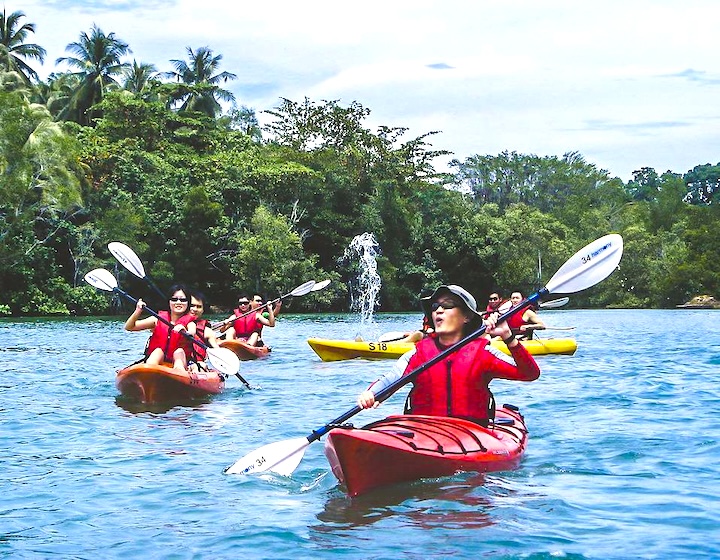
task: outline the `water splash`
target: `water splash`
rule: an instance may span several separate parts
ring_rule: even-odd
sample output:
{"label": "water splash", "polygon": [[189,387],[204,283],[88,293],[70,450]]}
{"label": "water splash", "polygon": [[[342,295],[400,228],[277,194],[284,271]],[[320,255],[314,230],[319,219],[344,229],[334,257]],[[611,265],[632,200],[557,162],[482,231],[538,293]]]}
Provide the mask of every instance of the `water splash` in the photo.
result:
{"label": "water splash", "polygon": [[343,260],[353,261],[357,260],[357,275],[350,284],[351,310],[359,312],[361,317],[361,324],[364,325],[373,323],[373,312],[379,304],[378,297],[382,282],[377,270],[377,264],[376,257],[380,255],[380,247],[372,233],[364,233],[354,237],[343,256]]}

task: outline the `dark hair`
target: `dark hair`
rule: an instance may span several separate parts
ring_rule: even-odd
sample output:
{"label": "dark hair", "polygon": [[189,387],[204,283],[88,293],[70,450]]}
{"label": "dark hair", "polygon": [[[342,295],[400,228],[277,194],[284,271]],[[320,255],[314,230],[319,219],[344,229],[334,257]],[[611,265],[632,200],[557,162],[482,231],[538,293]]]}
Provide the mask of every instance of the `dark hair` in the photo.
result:
{"label": "dark hair", "polygon": [[206,303],[206,299],[205,294],[198,290],[193,290],[190,295],[190,296],[195,298],[195,299],[200,301],[204,304]]}
{"label": "dark hair", "polygon": [[170,287],[166,300],[168,303],[168,311],[172,311],[169,303],[170,298],[178,291],[182,291],[188,299],[187,305],[189,310],[190,299],[191,293],[188,289],[184,284],[175,284]]}

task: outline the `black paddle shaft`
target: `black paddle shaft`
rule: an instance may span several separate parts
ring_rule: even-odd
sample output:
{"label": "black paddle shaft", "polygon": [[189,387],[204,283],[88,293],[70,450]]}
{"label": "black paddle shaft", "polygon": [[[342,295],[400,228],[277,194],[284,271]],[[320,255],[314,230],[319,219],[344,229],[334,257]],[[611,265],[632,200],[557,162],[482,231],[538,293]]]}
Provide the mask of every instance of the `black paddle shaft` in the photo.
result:
{"label": "black paddle shaft", "polygon": [[[383,402],[403,386],[411,382],[419,375],[451,354],[459,350],[485,333],[487,327],[483,325],[458,342],[429,360],[408,374],[403,376],[384,389],[378,392],[375,396],[376,402]],[[312,432],[307,438],[309,443],[318,440],[335,426],[341,424],[364,409],[357,405],[321,428]],[[544,288],[526,298],[517,305],[499,316],[497,323],[502,323],[529,304],[534,304],[550,293]]]}

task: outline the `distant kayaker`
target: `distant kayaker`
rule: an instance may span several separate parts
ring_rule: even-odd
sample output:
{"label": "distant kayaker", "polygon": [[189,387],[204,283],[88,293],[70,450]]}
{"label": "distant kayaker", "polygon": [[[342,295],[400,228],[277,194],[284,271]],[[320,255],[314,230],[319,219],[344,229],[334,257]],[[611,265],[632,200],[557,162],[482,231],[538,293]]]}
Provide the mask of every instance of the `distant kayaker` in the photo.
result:
{"label": "distant kayaker", "polygon": [[[508,319],[508,323],[512,331],[520,341],[527,338],[532,338],[534,331],[545,329],[545,325],[531,305],[529,303],[525,310],[517,313]],[[518,305],[523,299],[522,292],[516,291],[510,295],[510,301],[513,307]]]}
{"label": "distant kayaker", "polygon": [[172,362],[175,369],[186,371],[188,355],[191,351],[192,342],[182,335],[181,331],[187,331],[189,326],[193,321],[194,317],[188,313],[189,307],[189,291],[183,285],[176,285],[170,288],[168,310],[157,312],[161,317],[172,324],[172,328],[153,316],[138,321],[146,304],[139,298],[135,309],[124,325],[126,331],[136,331],[153,329],[145,354],[147,364],[158,365],[164,362]]}
{"label": "distant kayaker", "polygon": [[[487,335],[474,340],[417,376],[408,399],[405,413],[466,418],[485,425],[494,417],[495,403],[488,384],[495,378],[522,381],[533,381],[539,377],[540,371],[534,359],[518,341],[506,321],[497,325],[498,313],[491,313],[485,321]],[[376,406],[375,394],[464,338],[479,328],[483,320],[473,296],[458,285],[441,285],[430,296],[421,300],[423,311],[434,327],[434,334],[418,342],[415,348],[400,358],[391,372],[381,377],[359,396],[358,404],[362,409]],[[514,364],[500,352],[488,345],[491,336],[500,336],[509,348]]]}
{"label": "distant kayaker", "polygon": [[[265,304],[265,297],[259,293],[254,293],[251,302],[251,308],[257,310],[258,310],[258,340],[255,346],[264,346],[264,342],[262,339],[262,331],[264,326],[275,327],[277,316],[280,312],[282,304],[282,300],[278,300],[274,305],[269,301]],[[261,321],[260,319],[265,319],[265,321]]]}
{"label": "distant kayaker", "polygon": [[231,325],[226,332],[226,340],[244,340],[248,344],[254,346],[262,345],[261,334],[263,326],[275,327],[275,318],[273,306],[268,303],[265,307],[267,311],[259,310],[262,303],[262,296],[257,296],[253,297],[253,302],[243,293],[238,300],[239,307],[234,310],[232,316],[225,321],[232,321]]}
{"label": "distant kayaker", "polygon": [[[204,311],[206,298],[202,292],[194,291],[191,294],[189,312],[194,318],[193,322],[189,326],[189,332],[194,335],[207,346],[218,348],[220,347],[213,329],[212,329],[208,320],[202,318]],[[206,350],[198,345],[194,344],[191,353],[192,360],[199,368],[204,369],[205,365]]]}
{"label": "distant kayaker", "polygon": [[492,313],[502,313],[507,310],[511,307],[511,303],[507,300],[503,299],[500,293],[496,291],[491,293],[488,298],[488,303],[485,310],[484,317],[488,316]]}

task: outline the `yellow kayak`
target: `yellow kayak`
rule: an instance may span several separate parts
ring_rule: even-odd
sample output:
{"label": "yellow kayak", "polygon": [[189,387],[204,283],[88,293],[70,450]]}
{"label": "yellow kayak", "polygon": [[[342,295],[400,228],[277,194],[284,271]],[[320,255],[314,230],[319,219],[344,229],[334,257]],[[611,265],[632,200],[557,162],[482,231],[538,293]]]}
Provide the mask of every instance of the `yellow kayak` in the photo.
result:
{"label": "yellow kayak", "polygon": [[[396,359],[414,347],[414,343],[386,342],[374,342],[310,338],[307,342],[323,361],[334,361],[358,358],[375,359]],[[559,354],[572,355],[577,349],[577,342],[573,339],[535,339],[520,341],[531,355],[540,355]],[[490,344],[501,351],[509,355],[508,349],[502,341],[494,340]]]}

